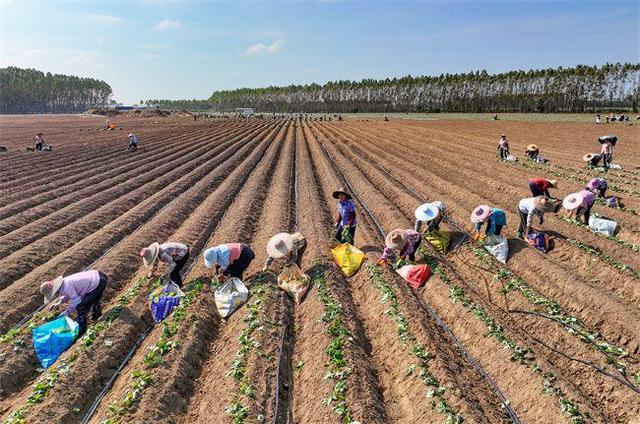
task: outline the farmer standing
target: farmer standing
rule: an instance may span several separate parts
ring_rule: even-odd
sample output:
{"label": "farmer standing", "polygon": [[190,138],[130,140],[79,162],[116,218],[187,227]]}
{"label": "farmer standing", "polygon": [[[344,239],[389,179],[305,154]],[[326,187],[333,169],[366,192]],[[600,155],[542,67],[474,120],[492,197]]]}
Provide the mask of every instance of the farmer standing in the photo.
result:
{"label": "farmer standing", "polygon": [[509,145],[505,134],[502,134],[500,139],[498,142],[498,149],[500,160],[506,160],[509,155]]}
{"label": "farmer standing", "polygon": [[180,287],[182,287],[183,281],[180,272],[185,266],[190,254],[189,248],[184,244],[176,242],[168,242],[161,244],[155,242],[148,247],[141,250],[140,253],[144,264],[149,270],[147,277],[152,278],[160,261],[168,265],[168,267],[164,274],[168,273],[170,281]]}
{"label": "farmer standing", "polygon": [[385,247],[382,255],[380,259],[381,262],[394,263],[399,259],[405,260],[407,258],[411,261],[415,261],[415,254],[422,240],[421,234],[415,230],[409,229],[404,230],[399,228],[391,231],[385,238]]}
{"label": "farmer standing", "polygon": [[584,224],[588,226],[591,211],[596,199],[596,195],[592,192],[588,190],[583,190],[579,192],[570,194],[563,199],[563,207],[567,210]]}
{"label": "farmer standing", "polygon": [[338,215],[336,219],[336,240],[340,243],[348,243],[353,244],[354,242],[357,221],[355,204],[352,200],[352,196],[348,193],[346,189],[342,187],[333,192],[333,198],[339,199],[338,208]]}
{"label": "farmer standing", "polygon": [[536,178],[534,179],[529,179],[529,187],[532,193],[533,197],[540,196],[553,197],[549,193],[549,188],[557,189],[557,180],[549,180],[542,178]]}
{"label": "farmer standing", "polygon": [[[60,304],[69,304],[68,308],[62,313],[66,315],[77,310],[77,321],[79,325],[79,330],[78,337],[82,336],[87,330],[87,314],[90,309],[92,310],[92,320],[96,320],[102,315],[101,306],[101,299],[107,284],[108,280],[107,276],[102,272],[94,270],[90,270],[70,275],[66,277],[60,276],[53,280],[42,283],[40,287],[40,291],[44,296],[44,305],[50,304],[50,308],[56,307]],[[59,296],[58,302],[52,303],[57,296]]]}
{"label": "farmer standing", "polygon": [[446,210],[446,206],[441,201],[436,201],[424,204],[419,206],[414,213],[416,220],[414,227],[414,231],[420,232],[423,221],[427,223],[427,232],[434,230],[439,230],[439,226],[442,221],[447,222],[448,220]]}
{"label": "farmer standing", "polygon": [[235,277],[242,280],[243,274],[256,256],[248,244],[241,243],[226,243],[205,250],[203,255],[205,264],[207,268],[215,268],[218,278],[224,279],[228,276]]}
{"label": "farmer standing", "polygon": [[556,212],[557,208],[550,198],[542,196],[525,198],[520,201],[518,205],[520,220],[520,224],[518,230],[518,237],[524,239],[532,229],[533,217],[538,215],[539,219],[539,224],[542,225],[544,221],[544,213],[553,211]]}
{"label": "farmer standing", "polygon": [[506,225],[506,212],[497,208],[492,208],[487,205],[481,205],[474,209],[471,215],[471,222],[475,224],[475,238],[477,239],[483,224],[487,225],[484,233],[488,236],[493,235],[500,236],[502,228]]}
{"label": "farmer standing", "polygon": [[292,234],[286,233],[280,233],[273,236],[268,242],[266,248],[268,256],[263,267],[263,271],[266,271],[275,259],[285,259],[286,261],[284,265],[285,268],[295,264],[299,267],[301,267],[302,259],[307,246],[307,240],[301,233],[297,232]]}
{"label": "farmer standing", "polygon": [[590,191],[597,195],[601,198],[605,198],[606,192],[608,188],[608,183],[605,179],[599,178],[594,178],[589,181],[585,188]]}
{"label": "farmer standing", "polygon": [[37,133],[36,137],[35,135],[34,137],[35,145],[35,149],[39,151],[41,151],[44,149],[45,143],[45,142],[42,136],[44,135],[41,133]]}
{"label": "farmer standing", "polygon": [[613,156],[613,144],[608,140],[607,140],[602,143],[601,147],[601,151],[600,153],[604,168],[607,170],[609,169]]}

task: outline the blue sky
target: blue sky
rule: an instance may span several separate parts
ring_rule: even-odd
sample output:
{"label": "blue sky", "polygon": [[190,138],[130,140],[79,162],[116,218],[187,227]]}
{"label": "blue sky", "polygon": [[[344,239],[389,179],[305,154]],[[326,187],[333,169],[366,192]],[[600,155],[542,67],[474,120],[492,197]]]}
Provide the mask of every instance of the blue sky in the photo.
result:
{"label": "blue sky", "polygon": [[214,90],[337,80],[464,72],[481,69],[493,72],[521,69],[640,61],[640,1],[442,1],[382,2],[333,0],[249,2],[240,1],[150,0],[109,1],[56,1],[0,0],[0,66],[32,67],[40,70],[101,78],[112,85],[117,100],[130,103],[149,98],[207,98]]}

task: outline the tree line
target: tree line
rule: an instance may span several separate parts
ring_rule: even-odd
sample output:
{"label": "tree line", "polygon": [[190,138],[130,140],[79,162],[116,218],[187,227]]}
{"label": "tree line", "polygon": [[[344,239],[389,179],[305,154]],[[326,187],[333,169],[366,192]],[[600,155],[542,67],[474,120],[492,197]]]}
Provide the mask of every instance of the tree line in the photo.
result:
{"label": "tree line", "polygon": [[15,67],[0,68],[0,113],[6,114],[29,113],[78,113],[97,106],[104,106],[109,100],[112,95],[112,88],[105,82],[97,79],[65,75],[46,73],[33,69],[23,69]]}
{"label": "tree line", "polygon": [[527,71],[519,70],[496,74],[490,74],[485,70],[467,73],[380,79],[364,79],[360,81],[336,81],[323,84],[291,85],[282,87],[246,88],[214,92],[209,101],[214,111],[231,111],[237,107],[250,107],[263,112],[314,112],[341,113],[374,112],[579,112],[638,109],[640,90],[640,64],[606,64],[600,67],[581,65],[571,68],[554,68]]}
{"label": "tree line", "polygon": [[206,111],[210,110],[211,106],[208,100],[187,99],[181,100],[155,99],[150,99],[140,103],[149,106],[157,106],[162,109],[171,110]]}

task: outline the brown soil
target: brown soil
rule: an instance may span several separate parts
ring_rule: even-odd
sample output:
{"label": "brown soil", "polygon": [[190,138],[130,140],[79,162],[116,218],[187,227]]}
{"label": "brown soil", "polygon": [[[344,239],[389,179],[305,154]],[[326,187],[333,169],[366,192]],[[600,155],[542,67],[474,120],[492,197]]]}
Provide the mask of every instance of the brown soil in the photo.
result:
{"label": "brown soil", "polygon": [[[278,231],[302,231],[309,243],[302,265],[308,272],[323,268],[329,292],[339,305],[351,338],[343,349],[347,368],[346,403],[353,419],[362,423],[406,423],[443,422],[445,417],[426,395],[429,388],[407,370],[417,359],[398,336],[397,323],[387,315],[389,306],[364,269],[347,279],[331,263],[334,188],[349,183],[355,192],[360,221],[355,242],[375,264],[383,246],[382,236],[394,228],[412,228],[414,207],[427,200],[443,200],[453,220],[454,245],[473,229],[468,217],[477,204],[489,204],[507,210],[510,256],[506,266],[477,258],[468,242],[444,256],[429,248],[418,259],[436,263],[449,279],[434,275],[417,293],[389,268],[383,273],[416,340],[432,354],[428,369],[446,390],[442,399],[468,422],[509,422],[492,380],[522,422],[570,423],[557,395],[544,393],[546,378],[592,422],[633,422],[640,414],[640,395],[633,375],[640,375],[640,331],[636,323],[640,307],[639,277],[576,247],[570,240],[586,243],[638,272],[640,257],[635,250],[549,215],[542,228],[554,238],[555,248],[545,256],[515,238],[518,199],[528,196],[527,178],[540,176],[559,179],[558,198],[579,189],[598,172],[584,169],[579,157],[599,147],[595,139],[604,131],[618,134],[615,158],[626,170],[609,172],[610,192],[621,195],[627,208],[640,210],[640,152],[631,142],[640,138],[638,126],[603,127],[588,124],[451,121],[338,122],[214,119],[195,121],[177,114],[156,119],[128,113],[110,119],[124,130],[104,131],[104,116],[0,116],[0,144],[8,146],[0,176],[0,328],[2,334],[41,305],[37,284],[46,279],[91,267],[107,273],[111,280],[104,298],[105,312],[117,306],[118,298],[144,273],[136,253],[149,242],[173,240],[187,243],[193,251],[185,281],[208,275],[200,255],[205,248],[227,242],[249,242],[257,255],[245,278],[250,290],[266,288],[258,319],[262,325],[253,335],[257,345],[247,358],[246,379],[252,386],[252,396],[242,395],[240,383],[228,375],[246,324],[247,308],[254,296],[225,321],[218,317],[210,287],[203,289],[189,309],[175,338],[181,343],[167,354],[163,365],[149,370],[143,357],[160,336],[163,327],[152,325],[144,288],[87,350],[77,342],[61,359],[78,356],[66,374],[40,402],[26,408],[26,422],[79,422],[138,339],[148,333],[99,405],[90,422],[99,423],[109,416],[109,404],[122,398],[129,389],[133,371],[150,371],[154,381],[121,422],[232,423],[227,408],[236,398],[247,409],[246,423],[343,423],[329,401],[335,381],[325,378],[331,337],[320,319],[326,311],[314,286],[299,306],[275,286],[275,272],[261,273],[267,240]],[[28,330],[17,345],[0,341],[0,417],[4,419],[26,403],[39,375]],[[626,349],[626,375],[621,374],[593,344],[583,342],[560,323],[529,312],[545,312],[518,291],[500,294],[503,283],[493,277],[503,268],[520,278],[535,292],[554,301],[600,341]],[[537,143],[550,166],[496,163],[496,139],[503,131],[509,136],[512,152],[519,156],[526,144]],[[472,302],[498,325],[503,335],[527,351],[527,366],[513,360],[511,351],[492,334],[478,313],[451,298],[451,287],[461,287]],[[640,215],[597,205],[593,209],[620,222],[619,238],[633,244],[640,244]],[[35,132],[42,132],[54,151],[42,154],[25,152]],[[136,132],[142,147],[135,153],[126,152],[128,130]]]}

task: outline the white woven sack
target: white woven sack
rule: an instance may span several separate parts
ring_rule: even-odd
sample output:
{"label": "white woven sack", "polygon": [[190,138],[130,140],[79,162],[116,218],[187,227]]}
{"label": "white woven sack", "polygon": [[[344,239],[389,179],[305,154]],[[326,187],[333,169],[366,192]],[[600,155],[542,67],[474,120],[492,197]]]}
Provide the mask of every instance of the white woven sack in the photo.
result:
{"label": "white woven sack", "polygon": [[219,288],[215,291],[214,296],[216,305],[218,312],[222,318],[225,318],[232,314],[237,308],[247,300],[248,296],[248,290],[241,280],[235,277],[228,280]]}
{"label": "white woven sack", "polygon": [[590,216],[588,225],[594,232],[610,236],[614,236],[617,226],[617,222],[610,220],[601,218],[595,214]]}
{"label": "white woven sack", "polygon": [[507,240],[503,237],[495,235],[489,235],[485,240],[484,244],[484,248],[498,260],[502,263],[506,263],[508,257],[508,253],[509,249]]}

